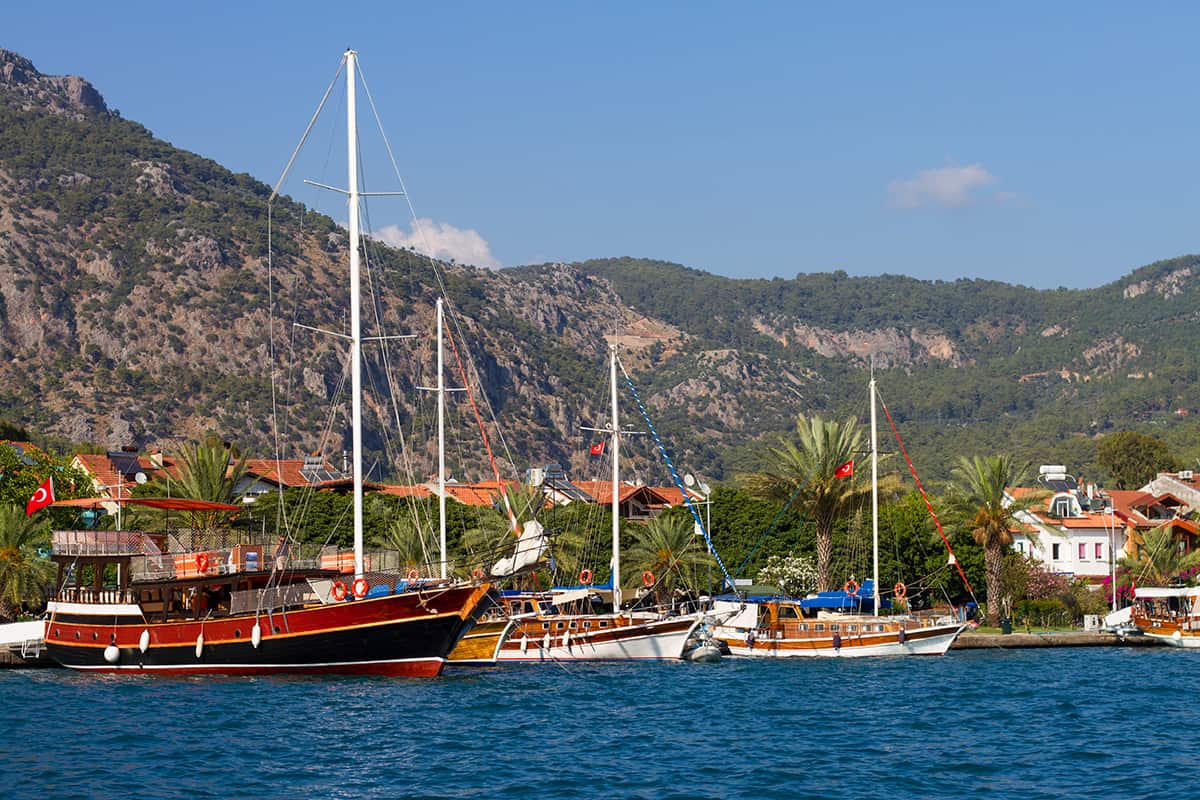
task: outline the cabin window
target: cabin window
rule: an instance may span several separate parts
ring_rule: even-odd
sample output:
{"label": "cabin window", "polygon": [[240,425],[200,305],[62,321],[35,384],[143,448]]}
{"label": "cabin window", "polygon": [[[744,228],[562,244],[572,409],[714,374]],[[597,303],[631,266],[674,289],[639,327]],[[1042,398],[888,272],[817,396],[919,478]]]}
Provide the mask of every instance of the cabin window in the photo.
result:
{"label": "cabin window", "polygon": [[821,623],[813,624],[813,630],[816,632],[823,632],[825,629],[825,625]]}
{"label": "cabin window", "polygon": [[858,626],[856,625],[858,624],[851,624],[847,626],[848,631],[857,631]]}
{"label": "cabin window", "polygon": [[803,623],[798,626],[798,630],[804,632],[808,630],[808,625]]}
{"label": "cabin window", "polygon": [[583,623],[583,627],[586,631],[586,629],[590,629],[591,624],[590,621],[584,621]]}
{"label": "cabin window", "polygon": [[578,627],[577,621],[572,621],[570,622],[568,627],[573,630],[578,628],[576,627]]}
{"label": "cabin window", "polygon": [[1052,546],[1052,560],[1056,561],[1060,559],[1060,544],[1054,543]]}
{"label": "cabin window", "polygon": [[520,603],[515,602],[510,604],[510,613],[515,614],[520,613]]}
{"label": "cabin window", "polygon": [[560,621],[560,622],[555,623],[555,626],[557,630],[563,630],[565,627],[565,623]]}
{"label": "cabin window", "polygon": [[877,632],[884,632],[885,630],[885,625],[883,624],[878,624],[876,627]]}
{"label": "cabin window", "polygon": [[1079,560],[1086,560],[1086,552],[1087,550],[1086,543],[1078,543],[1078,556]]}
{"label": "cabin window", "polygon": [[550,623],[546,622],[548,623],[542,623],[542,629],[546,631],[550,631]]}
{"label": "cabin window", "polygon": [[829,626],[829,630],[832,631],[839,631],[840,629],[840,624],[830,624]]}
{"label": "cabin window", "polygon": [[600,628],[607,628],[608,626],[608,622],[603,620],[598,622],[599,629]]}
{"label": "cabin window", "polygon": [[785,619],[798,619],[799,615],[794,607],[786,606],[780,606],[778,610],[778,618],[782,620]]}
{"label": "cabin window", "polygon": [[523,613],[533,613],[534,609],[533,604],[527,601],[523,605]]}
{"label": "cabin window", "polygon": [[1096,560],[1101,560],[1104,558],[1103,551],[1103,543],[1095,543],[1094,548],[1094,556]]}

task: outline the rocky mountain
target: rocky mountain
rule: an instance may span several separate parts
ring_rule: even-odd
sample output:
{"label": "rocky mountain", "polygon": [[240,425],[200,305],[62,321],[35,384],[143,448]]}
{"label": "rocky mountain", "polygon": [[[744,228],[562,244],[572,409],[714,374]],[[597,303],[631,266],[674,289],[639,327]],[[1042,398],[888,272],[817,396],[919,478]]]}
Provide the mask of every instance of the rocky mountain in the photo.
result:
{"label": "rocky mountain", "polygon": [[[492,271],[443,263],[371,242],[367,258],[381,297],[375,309],[387,333],[415,333],[422,338],[369,348],[367,373],[374,390],[368,399],[371,459],[377,474],[395,470],[407,451],[419,473],[430,450],[432,363],[432,303],[442,281],[455,312],[455,334],[498,421],[488,431],[519,468],[556,461],[584,470],[589,436],[578,428],[603,420],[606,344],[614,340],[682,468],[717,479],[756,465],[759,451],[805,413],[865,416],[867,367],[873,360],[885,398],[924,472],[946,475],[953,454],[1013,449],[1032,459],[1090,467],[1097,435],[1138,424],[1166,437],[1182,457],[1199,455],[1194,344],[1200,340],[1200,258],[1190,256],[1153,264],[1097,289],[1041,291],[987,281],[924,282],[898,276],[855,278],[839,273],[757,281],[727,279],[668,263],[625,258]],[[83,78],[45,76],[15,53],[0,50],[0,382],[0,417],[70,441],[164,446],[215,431],[256,453],[321,451],[334,458],[343,445],[345,361],[339,341],[293,325],[340,331],[345,325],[345,235],[332,221],[284,197],[267,216],[268,186],[157,139],[143,127],[108,110],[101,95]],[[484,478],[482,446],[466,443],[476,423],[464,396],[456,395],[451,408],[458,475]],[[631,466],[658,481],[649,449],[635,446]]]}

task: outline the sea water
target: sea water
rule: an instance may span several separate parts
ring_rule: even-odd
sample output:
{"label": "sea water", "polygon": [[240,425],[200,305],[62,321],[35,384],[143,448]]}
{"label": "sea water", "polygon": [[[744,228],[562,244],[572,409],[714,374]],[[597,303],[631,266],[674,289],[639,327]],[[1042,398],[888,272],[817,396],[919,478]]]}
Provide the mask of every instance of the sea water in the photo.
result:
{"label": "sea water", "polygon": [[438,679],[334,678],[172,678],[91,676],[62,670],[0,672],[3,717],[0,795],[6,798],[651,798],[1072,798],[1200,796],[1196,679],[1200,653],[1161,648],[1084,648],[952,652],[944,657],[774,661],[729,659],[717,664],[668,663],[525,665],[450,671]]}

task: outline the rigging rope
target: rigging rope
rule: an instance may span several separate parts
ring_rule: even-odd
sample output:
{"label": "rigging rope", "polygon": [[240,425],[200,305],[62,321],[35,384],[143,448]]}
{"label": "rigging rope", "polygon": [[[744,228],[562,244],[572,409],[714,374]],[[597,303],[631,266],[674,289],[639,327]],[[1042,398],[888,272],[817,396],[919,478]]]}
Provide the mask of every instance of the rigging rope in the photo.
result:
{"label": "rigging rope", "polygon": [[709,551],[717,562],[731,591],[736,592],[736,585],[713,543],[701,516],[692,501],[656,429],[647,412],[638,392],[621,360],[617,357],[617,362],[639,410],[661,455],[665,462],[676,486],[680,491],[683,499],[692,515],[708,546]]}
{"label": "rigging rope", "polygon": [[936,526],[938,532],[964,584],[974,601],[978,604],[978,600],[964,572],[942,527],[937,515],[905,447],[892,417],[886,405],[877,392],[877,397],[899,446],[901,452],[909,468],[918,489]]}
{"label": "rigging rope", "polygon": [[787,510],[807,484],[802,482],[796,489],[783,506],[777,513],[765,532],[760,537],[751,550],[739,565],[735,571],[735,575],[740,575],[742,571],[766,539],[772,532]]}
{"label": "rigging rope", "polygon": [[450,329],[446,329],[445,333],[451,344],[463,383],[482,438],[504,507],[513,533],[519,536],[521,532],[521,528],[511,506],[505,486],[502,481],[484,424],[476,403],[470,380],[469,380],[455,339]]}

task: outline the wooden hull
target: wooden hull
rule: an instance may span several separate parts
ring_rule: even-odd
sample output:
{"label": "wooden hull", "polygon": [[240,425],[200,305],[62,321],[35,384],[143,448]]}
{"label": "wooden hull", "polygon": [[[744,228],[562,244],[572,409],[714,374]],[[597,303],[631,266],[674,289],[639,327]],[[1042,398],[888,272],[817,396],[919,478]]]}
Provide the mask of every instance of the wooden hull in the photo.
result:
{"label": "wooden hull", "polygon": [[[307,606],[286,611],[148,624],[138,604],[101,604],[51,601],[46,629],[46,649],[51,658],[66,667],[95,672],[168,675],[209,674],[244,675],[282,673],[325,674],[363,674],[429,677],[439,675],[450,651],[492,602],[487,584],[411,592],[356,601]],[[252,633],[256,620],[261,629],[261,641],[255,647]],[[110,643],[117,648],[114,661],[105,655]],[[144,652],[141,646],[144,631],[149,639]]]}
{"label": "wooden hull", "polygon": [[[966,626],[954,621],[857,615],[835,615],[818,618],[797,618],[782,620],[776,615],[767,623],[755,623],[757,605],[752,603],[742,605],[719,603],[715,613],[719,617],[724,610],[729,616],[714,629],[714,637],[728,646],[732,656],[778,658],[807,657],[841,657],[943,655]],[[770,610],[777,613],[779,604],[770,604]]]}
{"label": "wooden hull", "polygon": [[1192,618],[1185,618],[1173,620],[1146,617],[1134,614],[1133,622],[1145,636],[1159,640],[1171,646],[1190,649],[1200,648],[1200,620]]}
{"label": "wooden hull", "polygon": [[451,666],[486,666],[495,664],[500,645],[511,623],[508,619],[480,621],[457,643],[447,659],[447,664]]}
{"label": "wooden hull", "polygon": [[602,614],[598,615],[552,615],[518,618],[501,643],[497,656],[497,663],[583,661],[681,660],[686,642],[703,618],[698,614],[663,618],[622,615]]}

